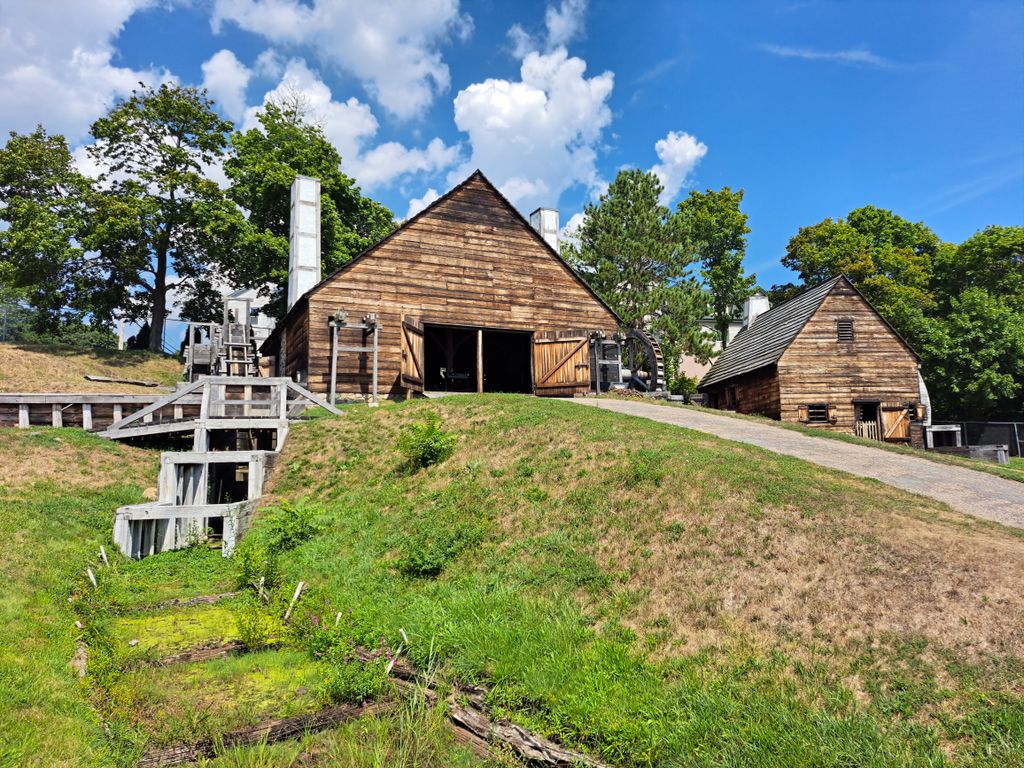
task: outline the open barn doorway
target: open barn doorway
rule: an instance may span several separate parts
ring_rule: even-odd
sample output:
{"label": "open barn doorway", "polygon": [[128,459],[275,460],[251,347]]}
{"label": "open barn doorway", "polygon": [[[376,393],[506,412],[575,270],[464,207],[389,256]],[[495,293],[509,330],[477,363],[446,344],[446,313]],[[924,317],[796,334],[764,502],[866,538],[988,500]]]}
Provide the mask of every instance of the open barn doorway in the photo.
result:
{"label": "open barn doorway", "polygon": [[483,392],[532,393],[531,349],[531,332],[511,331],[424,324],[424,383],[426,391],[441,392]]}
{"label": "open barn doorway", "polygon": [[531,336],[530,332],[494,331],[484,330],[482,334],[483,366],[483,392],[519,393],[526,394],[532,393],[531,348]]}

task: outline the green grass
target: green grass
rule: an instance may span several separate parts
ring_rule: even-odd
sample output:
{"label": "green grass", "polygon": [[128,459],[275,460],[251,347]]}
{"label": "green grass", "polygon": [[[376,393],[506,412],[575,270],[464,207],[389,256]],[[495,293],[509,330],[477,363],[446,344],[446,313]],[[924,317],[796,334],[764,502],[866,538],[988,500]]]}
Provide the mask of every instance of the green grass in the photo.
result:
{"label": "green grass", "polygon": [[[490,704],[499,713],[618,765],[944,765],[1010,764],[1024,748],[1024,705],[1012,672],[1020,669],[1018,652],[992,653],[936,610],[920,626],[913,615],[917,599],[901,574],[925,573],[954,538],[966,557],[982,559],[981,541],[995,537],[1021,563],[1021,538],[996,526],[955,516],[941,505],[768,452],[643,420],[530,398],[477,396],[348,411],[343,418],[313,421],[293,429],[274,493],[319,509],[319,532],[281,556],[276,601],[282,604],[300,578],[310,584],[302,611],[322,619],[344,610],[358,642],[397,644],[400,628],[410,637],[409,655],[420,665],[436,653],[449,675],[491,687]],[[459,438],[455,455],[445,463],[414,472],[395,448],[402,425],[422,420],[433,411]],[[864,618],[865,601],[880,593],[895,605],[869,608],[886,633]],[[979,589],[1006,589],[1015,577],[1007,570]],[[964,602],[955,608],[967,623],[985,620]],[[1004,626],[1002,648],[1016,647]],[[949,563],[950,576],[971,566]]]}
{"label": "green grass", "polygon": [[[98,545],[109,541],[113,510],[120,505],[142,501],[141,489],[131,476],[139,466],[154,474],[158,463],[152,458],[75,430],[5,431],[1,454],[7,484],[0,486],[0,538],[3,542],[0,571],[4,586],[0,594],[0,747],[0,766],[44,766],[103,765],[108,757],[102,729],[69,663],[77,648],[76,610],[67,598],[87,589],[86,566],[99,570]],[[59,450],[64,460],[73,466],[82,458],[94,462],[96,485],[72,488],[58,480],[15,485],[19,473],[9,460],[24,450],[37,451],[48,445]]]}

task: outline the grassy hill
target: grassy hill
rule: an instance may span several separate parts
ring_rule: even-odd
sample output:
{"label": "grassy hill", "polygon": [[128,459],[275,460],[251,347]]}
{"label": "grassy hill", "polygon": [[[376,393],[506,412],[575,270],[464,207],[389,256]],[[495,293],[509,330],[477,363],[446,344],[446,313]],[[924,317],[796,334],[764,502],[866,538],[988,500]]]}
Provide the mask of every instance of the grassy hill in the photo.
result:
{"label": "grassy hill", "polygon": [[94,350],[52,346],[9,344],[0,344],[0,392],[70,392],[153,393],[154,388],[86,381],[85,375],[152,381],[165,386],[172,386],[182,378],[182,366],[178,360],[162,355],[138,351]]}
{"label": "grassy hill", "polygon": [[[200,548],[98,570],[100,589],[89,588],[82,567],[108,532],[113,506],[135,500],[155,476],[155,453],[114,446],[73,430],[28,430],[0,448],[0,462],[53,467],[0,486],[0,531],[18,552],[0,566],[8,589],[0,606],[0,728],[13,746],[0,748],[1,765],[129,765],[147,744],[169,742],[247,722],[272,710],[301,711],[319,697],[383,692],[373,666],[354,663],[346,648],[392,648],[440,680],[484,684],[491,711],[618,765],[792,766],[1014,765],[1024,753],[1024,536],[888,487],[703,434],[566,403],[514,396],[468,396],[347,410],[341,418],[317,418],[293,428],[271,484],[273,496],[233,562]],[[412,705],[396,714],[365,719],[290,745],[235,750],[209,765],[480,765],[446,735],[440,710]],[[275,648],[202,666],[138,668],[124,662],[161,643],[174,648],[249,632],[262,620],[274,625]],[[453,456],[426,469],[409,463],[397,447],[402,430],[433,415],[456,440]],[[258,573],[271,585],[269,606],[240,595],[236,602],[139,614],[141,605],[227,590]],[[79,685],[67,665],[79,633],[90,643],[90,676]],[[288,628],[278,623],[299,579],[309,585]],[[57,466],[79,467],[89,460],[97,469],[57,481]],[[174,629],[151,638],[152,627]]]}

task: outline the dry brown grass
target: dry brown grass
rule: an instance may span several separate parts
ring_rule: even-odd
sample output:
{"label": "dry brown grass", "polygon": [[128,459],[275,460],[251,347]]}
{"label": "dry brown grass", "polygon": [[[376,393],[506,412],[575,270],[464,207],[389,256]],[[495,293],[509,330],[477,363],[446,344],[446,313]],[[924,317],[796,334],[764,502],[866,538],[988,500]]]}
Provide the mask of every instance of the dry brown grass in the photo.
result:
{"label": "dry brown grass", "polygon": [[0,446],[0,490],[12,490],[29,486],[37,482],[53,482],[70,489],[99,488],[118,482],[133,483],[146,487],[155,483],[157,468],[155,453],[109,441],[73,429],[32,428],[28,429],[3,429],[4,440]]}
{"label": "dry brown grass", "polygon": [[[599,483],[607,503],[586,522],[594,538],[589,548],[602,568],[612,576],[622,610],[616,618],[642,635],[655,635],[660,652],[677,655],[727,643],[738,634],[785,646],[814,639],[836,645],[873,641],[882,635],[919,636],[970,657],[994,654],[1024,658],[1024,590],[1019,589],[1024,568],[1024,538],[1018,532],[957,514],[942,504],[873,482],[753,448],[672,427],[572,410],[543,421],[497,429],[475,406],[448,407],[444,401],[435,405],[448,428],[463,435],[451,465],[480,464],[483,476],[492,475],[503,513],[498,523],[507,540],[578,527],[581,517],[565,502],[573,494]],[[526,456],[538,467],[533,482],[551,497],[541,516],[534,504],[498,489]],[[625,457],[644,444],[663,458],[658,482],[618,483]],[[406,409],[385,408],[375,417],[373,441],[387,446],[412,414]],[[421,490],[437,491],[451,480],[440,472],[425,479]],[[333,446],[316,445],[309,458],[323,461]]]}
{"label": "dry brown grass", "polygon": [[7,392],[141,393],[155,393],[155,388],[130,385],[93,382],[84,379],[85,375],[153,381],[164,386],[171,386],[181,378],[181,363],[174,359],[142,352],[126,352],[87,350],[47,346],[0,344],[0,391]]}

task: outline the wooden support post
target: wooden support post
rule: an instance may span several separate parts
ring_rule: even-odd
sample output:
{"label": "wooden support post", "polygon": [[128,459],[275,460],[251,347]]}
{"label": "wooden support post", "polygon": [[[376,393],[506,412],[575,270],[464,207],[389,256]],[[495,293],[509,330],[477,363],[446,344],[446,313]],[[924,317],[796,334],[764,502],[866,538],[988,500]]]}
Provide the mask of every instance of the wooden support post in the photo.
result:
{"label": "wooden support post", "polygon": [[330,382],[329,403],[334,406],[336,399],[337,363],[338,341],[338,331],[337,322],[332,319],[330,324],[331,332],[331,348],[330,371]]}
{"label": "wooden support post", "polygon": [[483,352],[482,348],[483,340],[483,330],[478,328],[477,333],[477,392],[481,394],[484,390],[483,385]]}
{"label": "wooden support post", "polygon": [[52,406],[52,427],[63,427],[62,409],[60,403],[54,403]]}
{"label": "wooden support post", "polygon": [[379,324],[375,323],[373,329],[373,342],[372,395],[371,406],[375,407],[379,405],[378,390],[378,360],[379,338]]}
{"label": "wooden support post", "polygon": [[93,423],[92,404],[88,403],[84,403],[82,406],[82,423],[83,429],[89,431],[93,429]]}
{"label": "wooden support post", "polygon": [[19,407],[19,422],[18,424],[19,428],[28,428],[30,425],[30,414],[29,405],[25,404],[21,404]]}
{"label": "wooden support post", "polygon": [[119,422],[123,417],[123,406],[120,404],[115,404],[113,407],[113,422]]}
{"label": "wooden support post", "polygon": [[179,421],[183,420],[183,406],[179,404],[175,404],[173,407],[173,417],[175,421]]}

